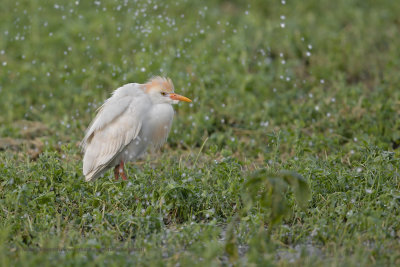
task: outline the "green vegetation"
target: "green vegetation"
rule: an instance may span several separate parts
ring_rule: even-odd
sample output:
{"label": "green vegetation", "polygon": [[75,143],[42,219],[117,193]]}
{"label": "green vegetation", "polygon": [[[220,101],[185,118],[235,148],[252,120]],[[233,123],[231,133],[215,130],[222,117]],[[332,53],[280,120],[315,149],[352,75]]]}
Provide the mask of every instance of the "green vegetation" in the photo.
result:
{"label": "green vegetation", "polygon": [[[379,266],[400,264],[400,72],[400,4],[394,0],[285,1],[197,1],[53,1],[3,0],[0,17],[0,265],[120,265],[214,266],[218,265],[337,266]],[[129,181],[114,181],[111,171],[93,183],[85,183],[81,170],[81,155],[78,145],[97,108],[117,86],[130,82],[144,83],[151,75],[168,75],[174,82],[176,91],[196,100],[190,105],[182,104],[175,107],[176,115],[168,143],[163,149],[128,167]],[[309,184],[311,198],[307,202]]]}

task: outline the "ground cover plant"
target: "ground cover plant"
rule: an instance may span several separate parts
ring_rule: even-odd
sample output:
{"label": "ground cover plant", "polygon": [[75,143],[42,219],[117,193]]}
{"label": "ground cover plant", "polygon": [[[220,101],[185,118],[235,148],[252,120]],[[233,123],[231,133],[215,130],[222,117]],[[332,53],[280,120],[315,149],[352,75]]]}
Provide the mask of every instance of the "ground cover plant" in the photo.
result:
{"label": "ground cover plant", "polygon": [[[400,264],[400,178],[399,173],[400,117],[400,5],[395,1],[327,1],[186,1],[20,1],[3,0],[0,15],[0,258],[2,265],[119,265],[216,266],[220,265],[333,266],[376,266]],[[93,183],[84,183],[79,143],[95,111],[116,87],[129,82],[144,82],[153,75],[169,75],[178,91],[194,100],[190,105],[178,105],[168,144],[162,150],[126,167],[129,181],[115,181],[111,171]]]}

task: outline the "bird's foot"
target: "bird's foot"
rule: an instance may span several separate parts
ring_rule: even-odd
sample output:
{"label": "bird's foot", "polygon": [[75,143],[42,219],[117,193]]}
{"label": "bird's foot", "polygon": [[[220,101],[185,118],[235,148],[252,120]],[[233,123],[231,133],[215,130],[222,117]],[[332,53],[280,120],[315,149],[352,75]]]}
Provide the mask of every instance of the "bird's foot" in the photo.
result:
{"label": "bird's foot", "polygon": [[127,178],[127,177],[124,171],[123,170],[121,174],[122,180],[125,180],[126,182]]}
{"label": "bird's foot", "polygon": [[115,180],[118,180],[119,178],[119,172],[120,174],[119,169],[119,165],[118,165],[116,166],[115,166],[114,170],[114,174]]}
{"label": "bird's foot", "polygon": [[115,166],[114,173],[115,179],[118,180],[120,175],[121,175],[122,179],[123,180],[127,180],[127,177],[124,170],[124,163],[122,160],[119,165]]}

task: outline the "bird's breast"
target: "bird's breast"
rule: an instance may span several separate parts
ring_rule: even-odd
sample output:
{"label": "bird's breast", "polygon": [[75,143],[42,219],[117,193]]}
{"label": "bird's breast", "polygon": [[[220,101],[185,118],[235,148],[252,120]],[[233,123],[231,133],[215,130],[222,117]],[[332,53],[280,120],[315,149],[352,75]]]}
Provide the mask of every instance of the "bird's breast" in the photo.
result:
{"label": "bird's breast", "polygon": [[143,125],[142,138],[146,139],[153,147],[157,148],[161,146],[166,140],[168,136],[171,126],[174,114],[174,110],[170,104],[157,104],[152,106],[152,107],[143,121],[142,124]]}

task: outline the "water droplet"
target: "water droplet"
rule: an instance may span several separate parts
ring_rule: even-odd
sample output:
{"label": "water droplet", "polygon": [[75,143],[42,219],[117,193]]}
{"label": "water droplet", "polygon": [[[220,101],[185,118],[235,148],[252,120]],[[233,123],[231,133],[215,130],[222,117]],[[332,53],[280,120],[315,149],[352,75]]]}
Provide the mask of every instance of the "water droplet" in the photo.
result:
{"label": "water droplet", "polygon": [[351,210],[347,212],[347,216],[349,216],[349,217],[353,215],[353,211]]}

